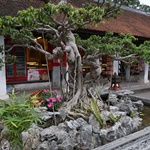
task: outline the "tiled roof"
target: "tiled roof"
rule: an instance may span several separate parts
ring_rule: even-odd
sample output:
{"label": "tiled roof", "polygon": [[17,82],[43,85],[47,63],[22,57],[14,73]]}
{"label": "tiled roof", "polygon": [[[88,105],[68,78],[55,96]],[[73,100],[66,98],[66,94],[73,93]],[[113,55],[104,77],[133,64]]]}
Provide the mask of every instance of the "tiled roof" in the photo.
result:
{"label": "tiled roof", "polygon": [[[94,31],[112,31],[116,33],[130,33],[136,36],[148,38],[150,38],[150,15],[147,15],[138,11],[134,11],[129,9],[124,9],[124,12],[116,19],[111,18],[108,20],[106,20],[104,25],[99,25],[98,27],[94,27],[94,26],[90,24],[88,27],[89,30]],[[44,3],[39,0],[0,0],[0,16],[9,15],[14,16],[17,14],[18,10],[20,10],[28,8],[30,6],[36,7],[40,7],[44,5]],[[70,0],[70,1],[73,5],[77,7],[80,6],[86,2],[88,1],[86,0]],[[53,2],[57,3],[60,1],[58,0],[50,0]],[[90,1],[92,0],[87,0]]]}
{"label": "tiled roof", "polygon": [[[93,2],[93,0],[68,0],[68,2],[69,2],[75,6],[77,7],[81,7],[83,3],[84,4],[88,2]],[[60,0],[49,0],[52,2],[56,4],[58,4],[59,1],[60,3]]]}
{"label": "tiled roof", "polygon": [[122,14],[116,19],[111,18],[107,20],[105,20],[105,24],[103,25],[101,24],[96,27],[92,26],[94,25],[90,25],[89,24],[88,29],[99,31],[112,31],[116,33],[125,33],[125,34],[129,33],[135,36],[143,37],[148,38],[150,38],[150,15],[143,13],[138,12],[130,10],[124,10]]}
{"label": "tiled roof", "polygon": [[0,16],[4,16],[7,15],[11,16],[15,16],[19,10],[25,9],[31,6],[35,7],[39,7],[44,5],[44,3],[39,0],[0,0]]}
{"label": "tiled roof", "polygon": [[[0,16],[10,15],[11,16],[15,16],[19,10],[25,9],[31,6],[35,7],[36,8],[40,7],[44,5],[44,1],[43,3],[42,0],[0,0]],[[87,2],[87,1],[89,2],[93,0],[69,0],[74,6],[78,7]],[[56,4],[58,4],[59,1],[60,3],[60,0],[49,0],[52,2]]]}

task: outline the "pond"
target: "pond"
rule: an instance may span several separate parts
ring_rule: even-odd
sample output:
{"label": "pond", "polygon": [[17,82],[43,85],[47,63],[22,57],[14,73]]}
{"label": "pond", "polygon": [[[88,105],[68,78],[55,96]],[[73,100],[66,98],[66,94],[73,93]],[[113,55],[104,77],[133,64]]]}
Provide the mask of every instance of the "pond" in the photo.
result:
{"label": "pond", "polygon": [[143,115],[141,116],[143,120],[142,123],[142,128],[149,126],[150,126],[150,106],[146,106],[145,104],[143,111],[142,112]]}

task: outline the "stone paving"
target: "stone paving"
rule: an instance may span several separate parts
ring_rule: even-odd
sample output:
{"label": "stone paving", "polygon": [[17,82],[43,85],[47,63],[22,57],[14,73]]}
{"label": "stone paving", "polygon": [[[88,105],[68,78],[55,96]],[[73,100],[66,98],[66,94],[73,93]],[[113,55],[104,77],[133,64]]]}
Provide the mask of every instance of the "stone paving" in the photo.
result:
{"label": "stone paving", "polygon": [[[123,82],[119,85],[121,86],[123,90],[129,90],[134,91],[135,94],[134,95],[144,98],[149,99],[150,101],[150,83],[147,83],[143,84],[145,83],[133,82]],[[30,87],[28,90],[28,88],[24,90],[22,90],[24,89],[18,91],[19,93],[20,94],[24,92],[25,90],[25,92],[27,95],[31,93],[40,89],[41,89],[42,88],[38,88],[37,87],[36,85],[34,89],[33,86],[31,90]],[[48,87],[47,83],[45,87],[42,87],[43,90],[45,88],[49,88]]]}
{"label": "stone paving", "polygon": [[147,83],[143,84],[145,83],[131,82],[127,82],[125,83],[121,83],[121,85],[122,89],[126,89],[129,90],[134,91],[135,94],[134,95],[144,98],[150,100],[150,83]]}
{"label": "stone paving", "polygon": [[135,91],[135,93],[138,93],[139,91],[143,91],[141,92],[146,91],[150,91],[150,83],[146,83],[134,82],[123,82],[120,84],[123,89],[126,89]]}
{"label": "stone paving", "polygon": [[145,91],[140,93],[136,93],[135,95],[141,97],[143,97],[147,99],[150,99],[150,89],[149,91]]}

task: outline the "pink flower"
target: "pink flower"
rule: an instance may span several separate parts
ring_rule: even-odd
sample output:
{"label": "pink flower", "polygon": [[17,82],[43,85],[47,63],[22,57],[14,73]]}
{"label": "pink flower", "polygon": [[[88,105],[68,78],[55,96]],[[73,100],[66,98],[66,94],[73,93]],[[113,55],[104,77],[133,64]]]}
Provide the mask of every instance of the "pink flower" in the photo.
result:
{"label": "pink flower", "polygon": [[49,91],[45,89],[44,88],[43,92],[46,93]]}
{"label": "pink flower", "polygon": [[46,100],[47,102],[51,102],[49,101],[52,99],[48,98]]}
{"label": "pink flower", "polygon": [[49,102],[47,106],[50,108],[50,106],[51,108],[53,103],[51,102]]}
{"label": "pink flower", "polygon": [[55,94],[59,93],[58,92],[58,90],[53,90],[52,92]]}
{"label": "pink flower", "polygon": [[43,100],[41,100],[40,103],[41,104],[45,101]]}
{"label": "pink flower", "polygon": [[62,98],[62,96],[58,96],[57,98],[58,102],[61,102]]}
{"label": "pink flower", "polygon": [[51,102],[56,102],[56,98],[53,97],[49,99],[53,101]]}

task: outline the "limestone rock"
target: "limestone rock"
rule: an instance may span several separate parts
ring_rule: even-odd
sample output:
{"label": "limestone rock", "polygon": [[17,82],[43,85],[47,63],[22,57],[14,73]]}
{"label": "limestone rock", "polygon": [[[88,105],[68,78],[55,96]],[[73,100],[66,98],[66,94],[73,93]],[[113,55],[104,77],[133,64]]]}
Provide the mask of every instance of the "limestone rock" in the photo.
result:
{"label": "limestone rock", "polygon": [[23,145],[23,150],[36,150],[39,144],[39,140],[40,138],[39,134],[39,130],[34,128],[30,128],[28,131],[24,132],[22,132],[21,137],[22,137]]}
{"label": "limestone rock", "polygon": [[10,150],[10,143],[5,139],[3,139],[0,144],[1,146],[1,150]]}

